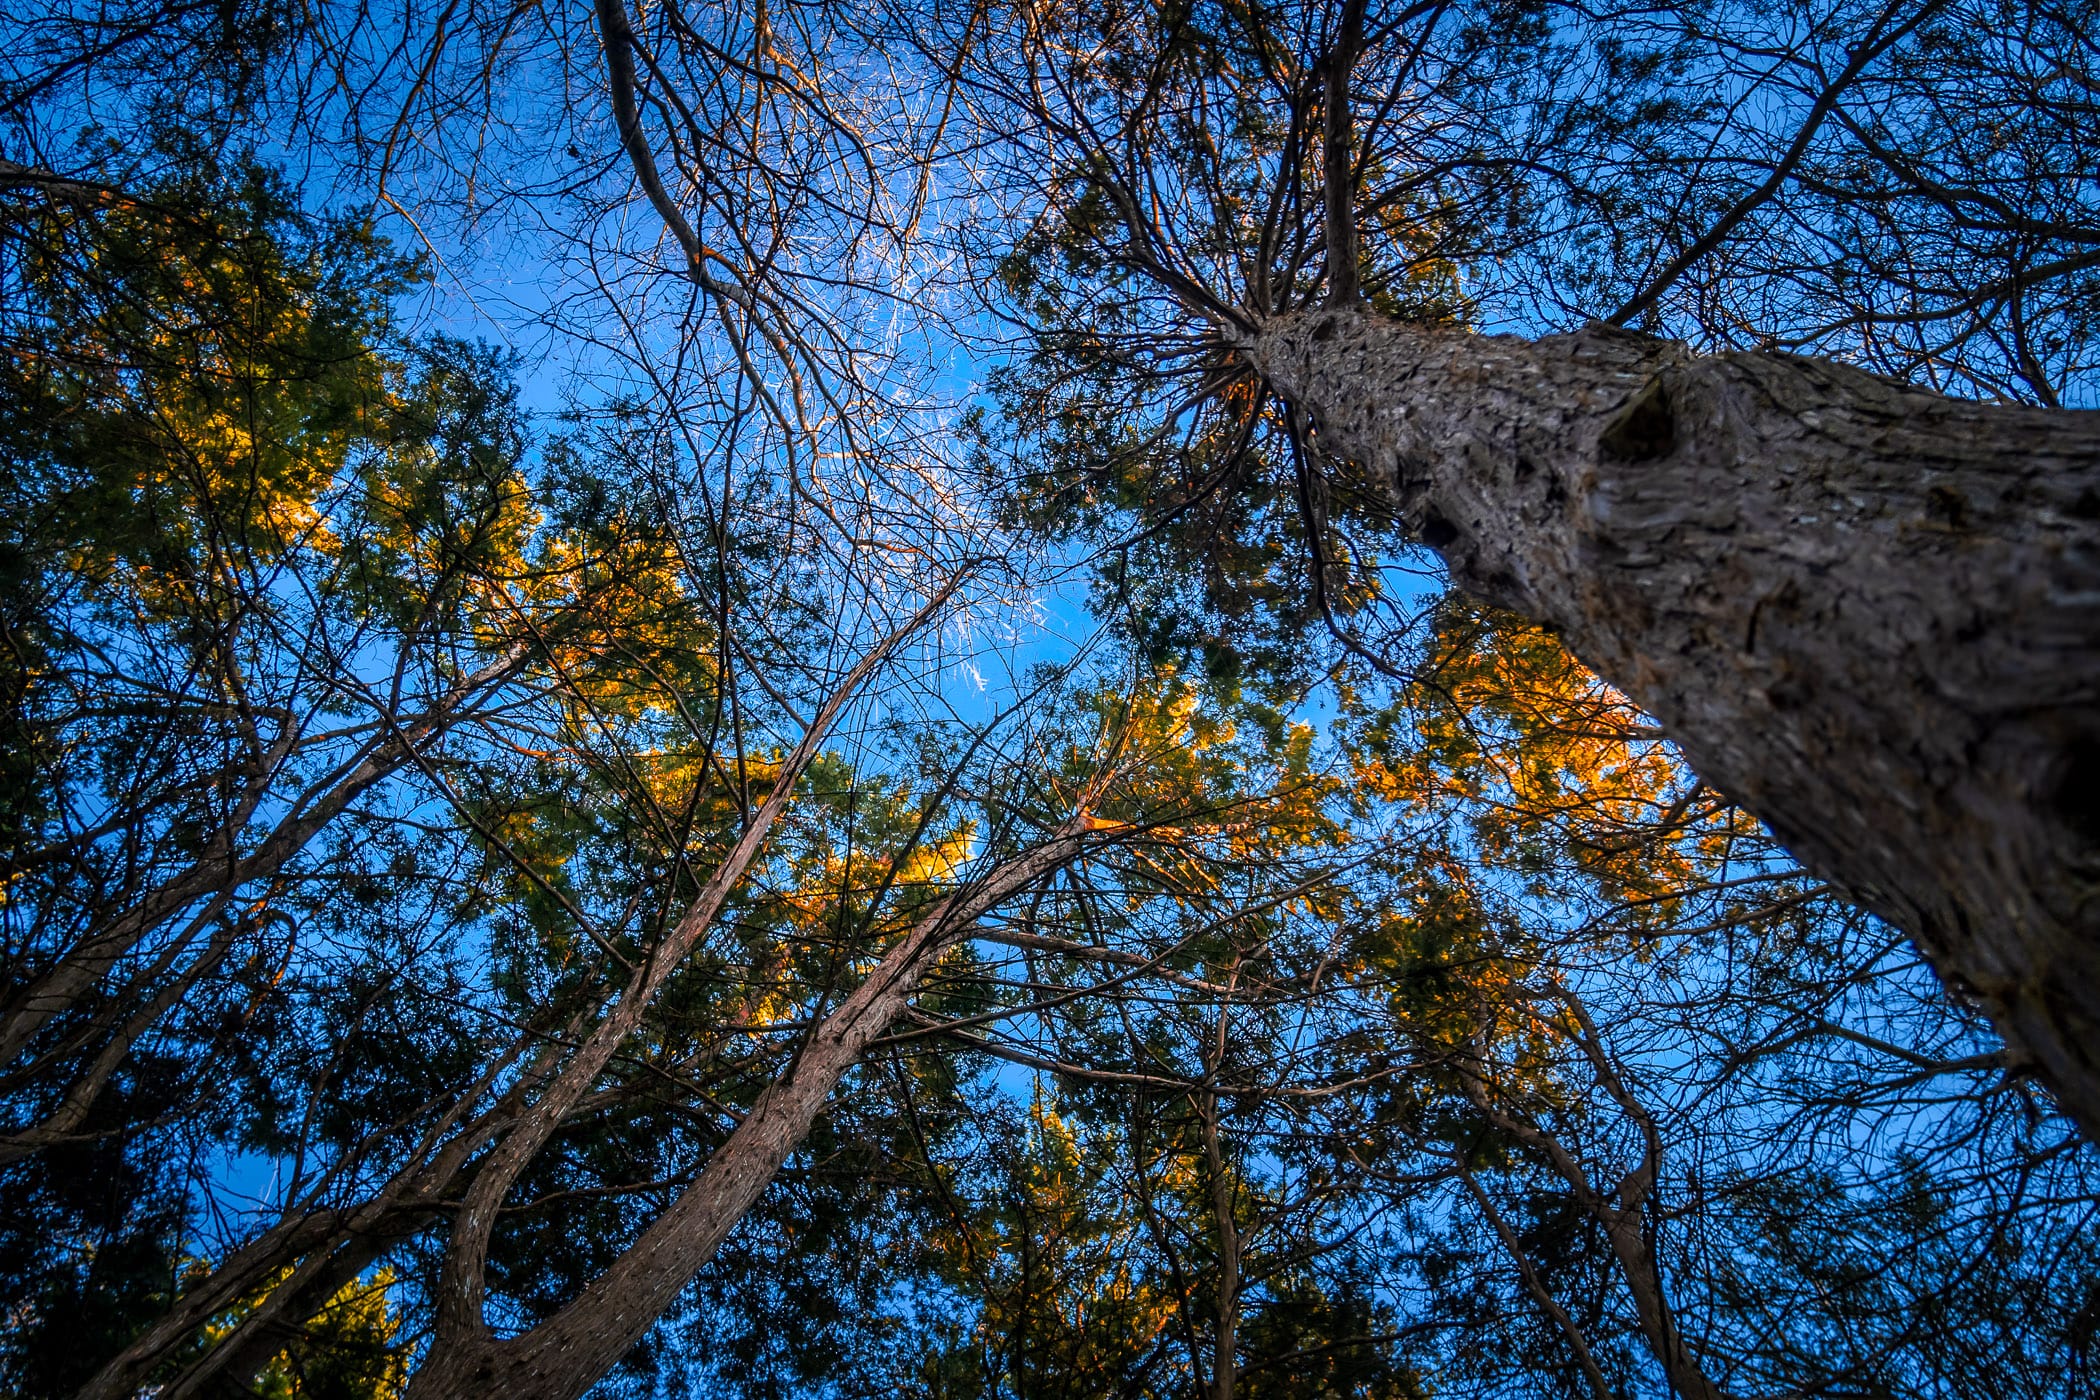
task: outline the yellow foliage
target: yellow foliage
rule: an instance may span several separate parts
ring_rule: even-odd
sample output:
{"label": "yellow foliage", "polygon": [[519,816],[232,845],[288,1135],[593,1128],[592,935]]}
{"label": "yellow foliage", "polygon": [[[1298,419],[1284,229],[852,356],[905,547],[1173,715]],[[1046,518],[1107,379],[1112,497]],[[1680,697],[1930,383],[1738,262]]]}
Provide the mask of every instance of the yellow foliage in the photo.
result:
{"label": "yellow foliage", "polygon": [[[255,1377],[246,1379],[246,1392],[268,1400],[297,1400],[318,1394],[336,1400],[395,1400],[407,1391],[409,1349],[398,1340],[400,1321],[389,1304],[389,1293],[398,1279],[385,1268],[344,1285],[314,1316],[298,1324],[296,1339],[270,1359]],[[203,1337],[208,1346],[218,1345],[293,1272],[288,1269],[207,1325]]]}

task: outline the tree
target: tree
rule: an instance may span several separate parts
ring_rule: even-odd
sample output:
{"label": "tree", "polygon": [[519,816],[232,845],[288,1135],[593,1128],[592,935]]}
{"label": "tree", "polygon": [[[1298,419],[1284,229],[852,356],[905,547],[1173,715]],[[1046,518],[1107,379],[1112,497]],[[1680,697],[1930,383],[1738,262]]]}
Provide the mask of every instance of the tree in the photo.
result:
{"label": "tree", "polygon": [[[1759,15],[1718,4],[1670,18],[1529,6],[1217,5],[1149,12],[1017,7],[1006,47],[989,46],[983,90],[1015,111],[1013,179],[1039,202],[1038,231],[1006,273],[1077,401],[1081,374],[1113,374],[1136,441],[1164,445],[1185,419],[1231,445],[1159,493],[1155,521],[1259,473],[1252,439],[1276,437],[1262,461],[1299,464],[1315,580],[1366,571],[1326,530],[1383,521],[1440,555],[1455,585],[1546,625],[1657,718],[1702,775],[1768,822],[1799,860],[1920,940],[1944,975],[1983,1005],[2089,1132],[2100,1132],[2093,819],[2100,429],[2091,413],[2053,407],[2085,386],[2094,209],[2063,174],[2089,165],[2084,105],[2097,80],[2069,54],[2092,16],[2051,10],[2018,27],[1987,7],[1834,5],[1802,16],[1799,38],[1764,32]],[[1564,335],[1487,337],[1406,304],[1423,277],[1451,264],[1487,276],[1472,306],[1610,319]],[[1795,353],[1805,347],[1855,356],[1875,368],[2039,399],[2043,408],[1959,398]],[[1846,250],[1826,275],[1786,258],[1817,242]],[[1927,224],[1876,221],[1873,202],[1891,197]],[[1514,277],[1483,273],[1497,255],[1517,263]],[[1972,92],[1992,115],[1962,122]],[[1699,348],[1649,334],[1671,325]]]}
{"label": "tree", "polygon": [[[1009,11],[900,6],[410,8],[380,31],[361,7],[255,12],[142,3],[19,17],[21,67],[1,77],[10,348],[11,749],[7,1120],[4,1375],[30,1393],[195,1395],[296,1384],[552,1396],[676,1385],[682,1369],[749,1390],[1273,1394],[1647,1390],[2008,1392],[2024,1374],[2075,1383],[2092,1328],[2090,1158],[1963,1006],[1940,995],[1872,920],[1840,909],[1546,632],[1428,592],[1378,564],[1394,500],[1243,370],[1260,337],[1163,341],[1250,240],[1274,245],[1272,330],[1327,292],[1320,205],[1258,233],[1277,141],[1298,141],[1302,190],[1351,158],[1346,121],[1305,80],[1387,64],[1411,19],[1269,46],[1283,12],[1053,13],[1014,42]],[[1624,109],[1698,63],[1621,49],[1611,100],[1560,106],[1599,32],[1524,10],[1464,36],[1433,95],[1478,98],[1534,60],[1552,81],[1531,157],[1462,149],[1448,185],[1382,147],[1362,141],[1359,294],[1384,317],[1456,327],[1485,315],[1475,268],[1560,219],[1620,218],[1618,253],[1532,262],[1535,276],[1603,284],[1640,255],[1638,199],[1718,167],[1690,108]],[[1198,232],[1215,269],[1156,300],[1114,260],[1115,186],[1010,132],[1009,60],[1047,51],[1049,88],[1090,50],[1118,100],[1197,157],[1145,171],[1250,174],[1146,191],[1168,234],[1205,205],[1250,211]],[[2036,229],[1961,202],[1951,241],[1887,230],[1887,276],[1924,298],[1982,242],[2021,268],[1944,363],[1976,385],[2078,390],[2078,311]],[[410,331],[395,302],[421,285],[360,215],[391,208],[453,276],[492,227],[555,259],[537,321],[576,369],[559,418],[525,413],[507,355]],[[1066,563],[1038,546],[1065,514],[1123,534],[1097,577],[1105,634],[990,703],[949,686],[951,652]],[[1011,491],[993,418],[955,435],[947,354],[976,239],[1052,336],[1001,381],[1043,469]],[[1663,306],[1749,314],[1698,238],[1665,255]],[[1783,83],[1819,62],[1820,28],[1765,76],[1752,22],[1678,33],[1685,54],[1723,33],[1741,75]],[[1803,190],[1863,208],[1855,173],[1779,153]],[[1834,307],[1800,258],[1784,306],[1827,329]],[[1910,344],[1869,309],[1855,353],[1887,369]],[[1031,233],[985,201],[1044,192],[1057,202]],[[259,137],[309,163],[299,185],[261,171]],[[1935,173],[1881,163],[1899,196],[1932,203]],[[1380,121],[1414,109],[1424,56]],[[853,1315],[811,1315],[836,1283]]]}
{"label": "tree", "polygon": [[[2090,1216],[2091,1160],[2066,1122],[2048,1115],[1976,1015],[1946,1001],[1891,933],[1777,859],[1769,835],[1687,775],[1637,713],[1536,628],[1452,598],[1439,607],[1434,641],[1410,657],[1418,698],[1358,706],[1342,795],[1396,817],[1402,830],[1253,884],[1236,872],[1231,901],[1132,898],[1159,878],[1139,844],[1109,854],[1038,904],[1013,946],[1036,953],[949,1035],[1032,1072],[1033,1100],[969,1096],[970,1131],[909,1141],[936,1234],[922,1368],[841,1370],[841,1381],[927,1394],[1053,1394],[1320,1393],[1328,1382],[1506,1396],[1681,1393],[2077,1394],[2096,1279]],[[1085,997],[1042,953],[1092,943],[1128,973],[1107,994]],[[938,1044],[941,1020],[925,1016],[905,1044]],[[1303,905],[1258,895],[1317,890]]]}
{"label": "tree", "polygon": [[[14,424],[21,624],[40,644],[20,677],[15,722],[30,737],[10,885],[15,1132],[24,1382],[117,1396],[151,1383],[179,1395],[357,1360],[325,1319],[419,1245],[430,1335],[409,1392],[582,1394],[631,1350],[750,1211],[872,1041],[905,1013],[925,973],[1066,864],[1196,800],[1221,820],[1254,795],[1191,790],[1180,753],[1103,695],[1063,733],[998,718],[884,782],[823,751],[865,688],[947,605],[962,579],[935,580],[900,620],[856,622],[834,572],[753,567],[783,557],[781,534],[731,523],[685,536],[651,488],[652,447],[619,424],[554,445],[534,464],[501,358],[456,342],[393,342],[384,313],[404,270],[355,227],[318,241],[258,176],[215,222],[137,194],[67,233],[92,256],[33,267],[19,309],[42,335],[43,369]],[[181,1184],[201,1155],[264,1152],[284,1173],[271,1201],[194,1263]],[[611,1238],[552,1290],[528,1273],[544,1201],[599,1194],[628,1203]],[[39,1274],[72,1267],[89,1299],[118,1304],[92,1348],[46,1365],[72,1318]],[[121,1218],[87,1222],[61,1179],[85,1164]],[[661,1177],[636,1181],[621,1146],[640,1137]],[[526,1324],[501,1336],[489,1318],[491,1292]],[[82,297],[65,278],[83,264],[104,279]],[[865,648],[842,669],[820,658],[839,646]]]}

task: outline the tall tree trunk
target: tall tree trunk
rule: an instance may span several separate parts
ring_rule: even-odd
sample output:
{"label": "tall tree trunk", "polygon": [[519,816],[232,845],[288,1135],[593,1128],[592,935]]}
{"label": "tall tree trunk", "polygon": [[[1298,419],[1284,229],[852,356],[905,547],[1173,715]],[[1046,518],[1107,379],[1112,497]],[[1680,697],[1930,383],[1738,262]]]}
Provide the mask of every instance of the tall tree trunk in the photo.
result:
{"label": "tall tree trunk", "polygon": [[429,1354],[410,1382],[409,1400],[574,1400],[596,1383],[672,1304],[762,1193],[808,1130],[835,1086],[875,1037],[900,1015],[926,969],[989,910],[1082,853],[1096,827],[1083,813],[1042,845],[994,869],[982,881],[940,901],[881,960],[863,983],[817,1025],[790,1067],[763,1092],[731,1136],[711,1155],[698,1179],[601,1275],[559,1312],[524,1334],[499,1339],[480,1316],[443,1318]]}
{"label": "tall tree trunk", "polygon": [[1242,1243],[1236,1220],[1237,1183],[1226,1162],[1219,1131],[1219,1097],[1216,1088],[1229,1038],[1231,992],[1238,980],[1237,965],[1227,979],[1227,1000],[1221,1007],[1210,1053],[1205,1056],[1205,1088],[1190,1100],[1198,1113],[1218,1251],[1217,1303],[1212,1363],[1211,1400],[1234,1400],[1237,1377],[1237,1339]]}
{"label": "tall tree trunk", "polygon": [[1409,530],[1443,556],[1456,586],[1555,629],[1575,654],[1657,717],[1700,774],[1761,818],[1806,868],[1912,935],[1953,985],[1975,995],[2090,1137],[2100,1137],[2100,415],[1946,399],[1823,360],[1779,354],[1690,355],[1682,345],[1600,327],[1534,341],[1409,326],[1352,308],[1315,308],[1276,319],[1238,345],[1251,364],[1312,419],[1321,451],[1353,462]]}

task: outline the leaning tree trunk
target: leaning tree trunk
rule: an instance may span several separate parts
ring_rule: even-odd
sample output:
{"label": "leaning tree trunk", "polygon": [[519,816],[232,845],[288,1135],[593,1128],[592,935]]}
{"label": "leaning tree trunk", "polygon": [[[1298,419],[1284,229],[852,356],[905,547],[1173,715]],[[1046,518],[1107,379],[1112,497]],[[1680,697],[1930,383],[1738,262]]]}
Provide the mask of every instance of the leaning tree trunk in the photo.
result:
{"label": "leaning tree trunk", "polygon": [[1272,387],[1310,416],[1324,451],[1356,462],[1414,535],[1441,553],[1457,586],[1556,630],[1573,652],[1657,718],[1699,773],[1763,820],[1804,866],[1916,938],[1945,978],[1976,996],[2090,1137],[2100,1137],[2100,415],[1944,399],[1828,361],[1765,352],[1693,357],[1682,345],[1600,327],[1536,341],[1418,328],[1352,309],[1316,309],[1275,320],[1239,347]]}
{"label": "leaning tree trunk", "polygon": [[761,1094],[730,1137],[711,1155],[697,1180],[605,1271],[559,1312],[523,1334],[498,1338],[482,1317],[441,1313],[436,1339],[408,1387],[407,1400],[576,1400],[601,1379],[671,1306],[754,1204],[806,1134],[836,1085],[872,1041],[902,1013],[924,972],[994,907],[1079,855],[1106,825],[1083,813],[1067,822],[1052,839],[989,872],[983,880],[941,900],[886,953],[864,981],[815,1027],[788,1069]]}

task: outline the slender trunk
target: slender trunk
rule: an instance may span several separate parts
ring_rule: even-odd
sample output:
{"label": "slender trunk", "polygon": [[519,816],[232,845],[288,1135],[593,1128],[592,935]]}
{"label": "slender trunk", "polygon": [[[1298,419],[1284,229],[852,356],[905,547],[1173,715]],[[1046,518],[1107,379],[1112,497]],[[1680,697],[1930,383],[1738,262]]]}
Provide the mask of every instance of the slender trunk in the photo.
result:
{"label": "slender trunk", "polygon": [[[255,1394],[255,1378],[274,1357],[301,1339],[307,1325],[341,1290],[358,1278],[397,1238],[390,1233],[353,1236],[332,1252],[311,1257],[292,1276],[272,1289],[256,1309],[241,1321],[237,1331],[199,1358],[173,1383],[154,1391],[155,1400],[194,1400],[203,1394]],[[223,1374],[231,1384],[216,1384]]]}
{"label": "slender trunk", "polygon": [[1212,1400],[1234,1400],[1237,1376],[1237,1331],[1241,1262],[1241,1241],[1235,1218],[1236,1181],[1227,1167],[1219,1133],[1219,1098],[1216,1088],[1229,1042],[1231,1000],[1239,975],[1237,961],[1226,981],[1224,1004],[1220,1007],[1216,1029],[1205,1064],[1205,1089],[1192,1100],[1199,1116],[1219,1257],[1217,1316],[1214,1343]]}
{"label": "slender trunk", "polygon": [[675,926],[635,969],[616,1004],[538,1101],[510,1129],[478,1173],[456,1218],[439,1277],[437,1316],[439,1342],[455,1335],[477,1336],[485,1331],[482,1321],[487,1247],[502,1201],[517,1178],[636,1029],[661,988],[712,925],[715,916],[765,844],[771,828],[790,803],[800,775],[820,750],[835,720],[894,649],[926,623],[962,583],[963,575],[956,575],[906,623],[865,654],[821,706],[795,748],[779,763],[773,790]]}
{"label": "slender trunk", "polygon": [[1201,1120],[1213,1215],[1218,1235],[1219,1264],[1217,1312],[1212,1361],[1212,1400],[1234,1400],[1237,1375],[1237,1333],[1240,1262],[1240,1243],[1234,1217],[1234,1184],[1227,1172],[1218,1140],[1216,1093],[1206,1091]]}
{"label": "slender trunk", "polygon": [[409,1387],[410,1400],[476,1400],[493,1395],[508,1400],[574,1400],[596,1383],[665,1311],[752,1206],[807,1131],[838,1081],[867,1047],[900,1014],[926,968],[983,913],[1074,857],[1088,840],[1089,826],[1082,817],[1043,846],[995,870],[983,883],[942,901],[887,953],[867,979],[818,1025],[788,1071],[765,1090],[726,1142],[710,1157],[699,1179],[570,1305],[526,1334],[497,1339],[477,1317],[466,1327],[449,1318]]}
{"label": "slender trunk", "polygon": [[[1460,1062],[1454,1065],[1471,1100],[1494,1125],[1548,1160],[1566,1183],[1577,1206],[1603,1227],[1634,1302],[1640,1330],[1674,1393],[1688,1400],[1731,1400],[1707,1375],[1682,1335],[1668,1304],[1653,1244],[1644,1226],[1644,1209],[1660,1168],[1660,1143],[1651,1130],[1645,1131],[1642,1162],[1622,1178],[1615,1192],[1617,1206],[1600,1191],[1561,1139],[1530,1118],[1498,1108],[1495,1093],[1476,1067]],[[1507,1228],[1492,1216],[1492,1204],[1468,1173],[1465,1179],[1501,1234]],[[1523,1271],[1529,1267],[1511,1236],[1503,1234]],[[1547,1303],[1551,1297],[1533,1286],[1534,1296]],[[1642,1114],[1644,1131],[1652,1127]]]}
{"label": "slender trunk", "polygon": [[1660,1275],[1645,1230],[1642,1210],[1624,1205],[1598,1213],[1634,1300],[1640,1328],[1674,1392],[1685,1400],[1728,1400],[1728,1395],[1709,1379],[1687,1345],[1666,1300]]}
{"label": "slender trunk", "polygon": [[219,965],[232,945],[238,926],[228,921],[217,931],[204,952],[127,1020],[116,1035],[103,1045],[90,1065],[76,1077],[57,1107],[39,1124],[0,1138],[0,1167],[66,1141],[86,1119],[113,1075],[129,1056],[132,1048],[189,989]]}
{"label": "slender trunk", "polygon": [[1613,1400],[1610,1385],[1598,1364],[1583,1332],[1550,1291],[1517,1236],[1468,1167],[1461,1152],[1457,1157],[1457,1173],[1518,1270],[1520,1281],[1567,1341],[1592,1400]]}
{"label": "slender trunk", "polygon": [[[495,1102],[462,1126],[467,1113],[539,1036],[530,1031],[507,1052],[493,1057],[479,1076],[427,1130],[408,1157],[379,1191],[358,1204],[321,1207],[318,1202],[339,1198],[338,1185],[353,1178],[364,1153],[357,1150],[312,1184],[304,1195],[305,1205],[288,1208],[284,1219],[225,1259],[75,1393],[73,1400],[122,1400],[137,1393],[144,1379],[181,1351],[210,1317],[283,1270],[317,1254],[341,1256],[342,1247],[360,1239],[389,1246],[423,1226],[433,1201],[441,1197],[501,1123],[514,1115],[526,1095],[552,1071],[556,1057],[552,1045]],[[240,1349],[270,1318],[267,1304],[240,1320],[219,1346]],[[192,1370],[215,1372],[222,1364],[210,1352],[170,1382],[177,1390],[187,1388]],[[296,1277],[270,1289],[272,1299],[282,1303],[299,1281]],[[382,1129],[365,1146],[387,1134]]]}
{"label": "slender trunk", "polygon": [[1329,306],[1355,305],[1360,295],[1360,243],[1352,212],[1355,190],[1352,126],[1349,95],[1350,76],[1362,48],[1366,0],[1345,0],[1334,45],[1325,59],[1322,101],[1322,196],[1325,213],[1325,273]]}
{"label": "slender trunk", "polygon": [[1724,1392],[1707,1377],[1684,1337],[1665,1294],[1653,1227],[1660,1223],[1648,1210],[1661,1174],[1663,1143],[1657,1123],[1622,1078],[1582,1000],[1555,979],[1555,994],[1573,1015],[1581,1033],[1577,1038],[1596,1075],[1598,1084],[1639,1129],[1643,1152],[1640,1162],[1622,1177],[1615,1191],[1617,1208],[1608,1208],[1593,1196],[1590,1208],[1605,1228],[1635,1301],[1640,1326],[1675,1391],[1689,1400],[1728,1400]]}
{"label": "slender trunk", "polygon": [[319,787],[292,800],[290,809],[251,853],[237,853],[238,837],[284,757],[281,749],[259,776],[235,817],[214,840],[211,852],[134,902],[106,925],[83,939],[16,996],[0,1014],[0,1068],[12,1064],[47,1022],[78,1004],[124,956],[162,924],[203,899],[208,903],[191,921],[198,928],[219,914],[243,885],[274,876],[364,793],[416,760],[418,751],[439,740],[459,719],[468,702],[519,666],[527,651],[517,646],[465,678],[427,712],[408,721],[389,721],[389,733]]}
{"label": "slender trunk", "polygon": [[1658,718],[1700,775],[1762,819],[1807,869],[1914,936],[1946,978],[1975,995],[2089,1136],[2100,1137],[2100,414],[1984,404],[1923,393],[1831,362],[1780,354],[1690,355],[1681,345],[1600,327],[1534,341],[1409,326],[1357,310],[1317,308],[1278,318],[1238,346],[1277,391],[1311,416],[1323,452],[1353,461],[1410,532],[1443,555],[1456,586],[1555,629],[1574,653]]}

